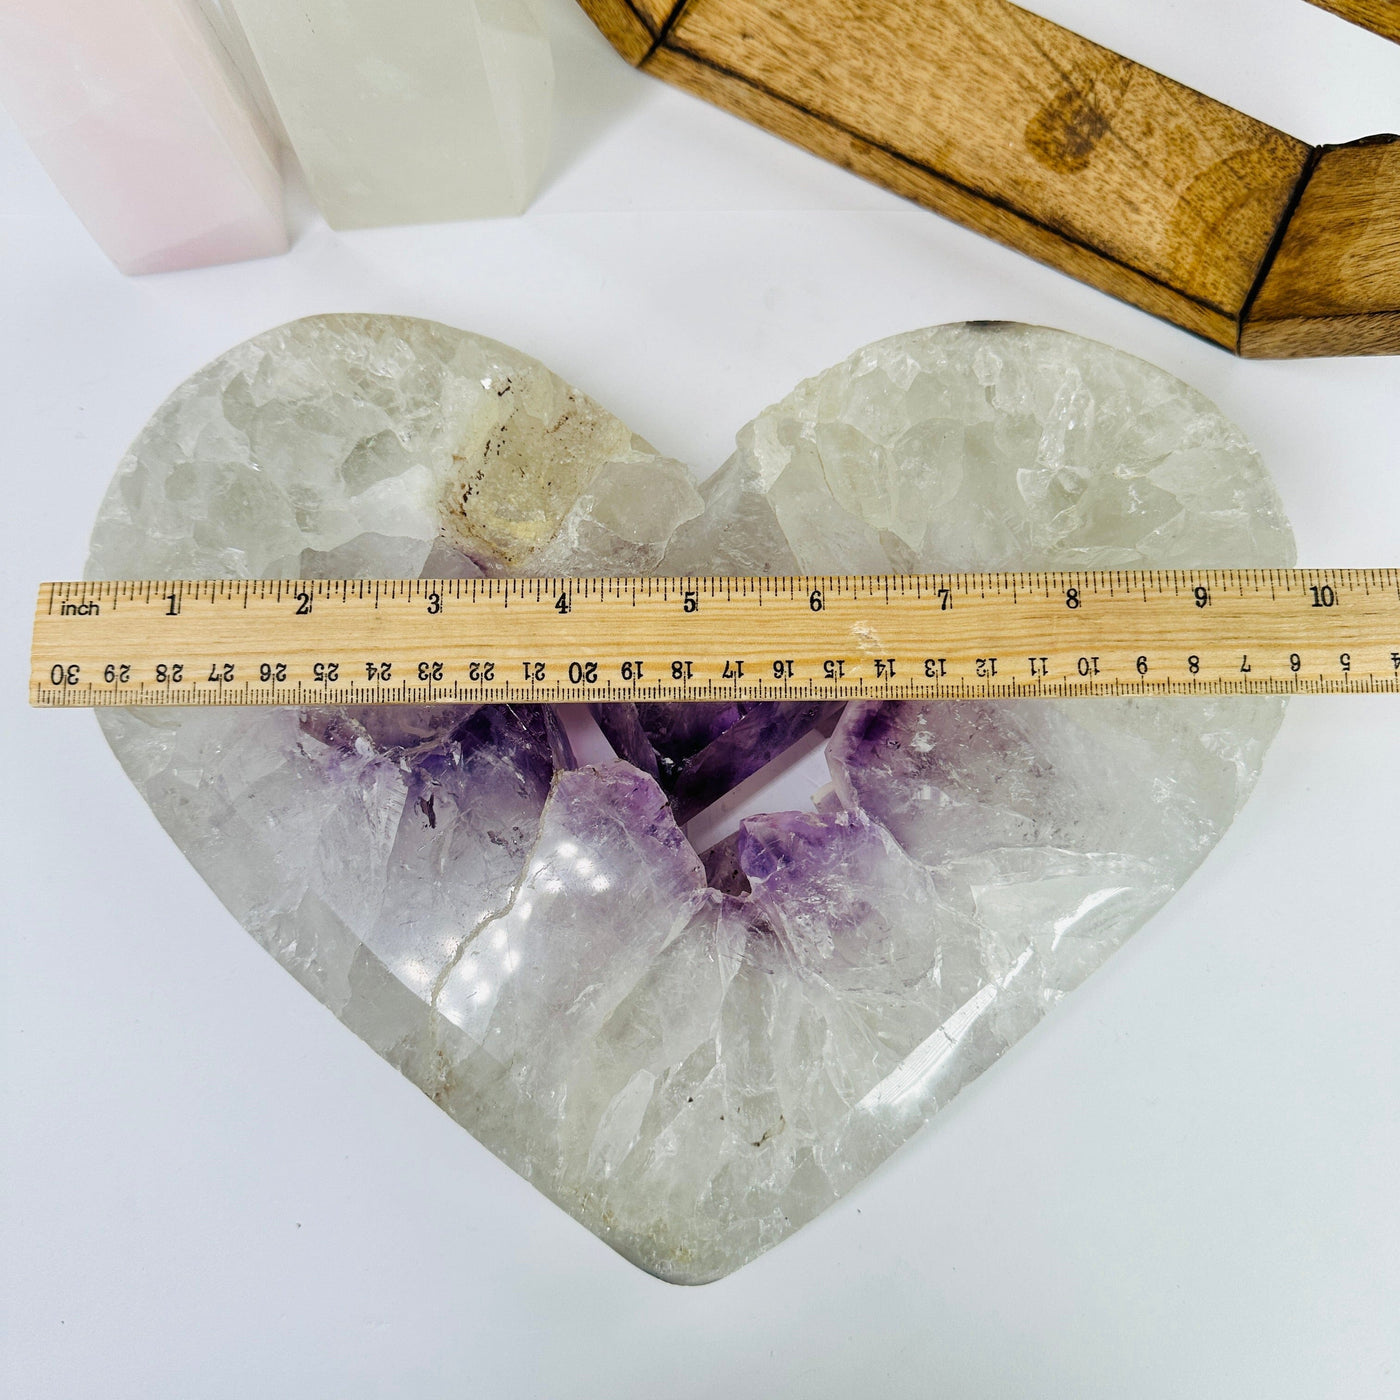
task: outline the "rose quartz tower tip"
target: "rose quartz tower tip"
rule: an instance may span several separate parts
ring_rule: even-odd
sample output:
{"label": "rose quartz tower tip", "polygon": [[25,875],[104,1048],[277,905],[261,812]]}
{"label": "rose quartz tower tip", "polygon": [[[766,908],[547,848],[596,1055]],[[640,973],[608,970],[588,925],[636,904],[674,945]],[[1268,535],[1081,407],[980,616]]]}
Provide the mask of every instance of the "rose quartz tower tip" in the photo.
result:
{"label": "rose quartz tower tip", "polygon": [[79,218],[119,269],[130,274],[181,269],[280,253],[287,248],[281,182],[269,136],[212,52],[204,27],[181,0],[0,0],[0,99]]}

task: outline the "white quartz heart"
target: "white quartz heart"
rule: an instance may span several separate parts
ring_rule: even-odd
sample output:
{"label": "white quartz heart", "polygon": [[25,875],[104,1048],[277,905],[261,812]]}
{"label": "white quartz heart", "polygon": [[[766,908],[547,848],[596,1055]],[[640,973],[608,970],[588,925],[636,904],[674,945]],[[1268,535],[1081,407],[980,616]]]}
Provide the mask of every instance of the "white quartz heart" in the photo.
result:
{"label": "white quartz heart", "polygon": [[[1247,797],[1283,710],[1275,699],[850,705],[826,747],[833,783],[814,810],[751,817],[721,849],[696,853],[675,820],[684,791],[716,792],[829,715],[641,706],[606,717],[623,762],[580,769],[547,708],[102,712],[111,746],[168,831],[234,915],[317,997],[495,1153],[630,1260],[674,1282],[714,1280],[780,1241],[858,1182],[1111,953],[1202,861]],[[327,316],[295,322],[234,348],[175,390],[121,462],[93,532],[90,577],[437,576],[477,573],[742,572],[1291,565],[1293,539],[1258,455],[1206,399],[1164,372],[1104,346],[1043,328],[977,323],[912,332],[862,349],[741,429],[736,455],[703,485],[528,357],[477,336],[405,317]]]}

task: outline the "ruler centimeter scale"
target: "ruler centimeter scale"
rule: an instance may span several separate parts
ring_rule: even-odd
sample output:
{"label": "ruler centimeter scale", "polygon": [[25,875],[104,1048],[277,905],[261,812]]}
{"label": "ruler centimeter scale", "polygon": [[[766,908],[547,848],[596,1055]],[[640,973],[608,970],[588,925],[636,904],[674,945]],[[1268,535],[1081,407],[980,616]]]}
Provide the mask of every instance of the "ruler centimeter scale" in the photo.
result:
{"label": "ruler centimeter scale", "polygon": [[394,704],[607,701],[892,699],[1285,694],[1400,693],[1400,569],[1203,569],[793,577],[470,578],[441,580],[225,580],[56,582],[40,587],[32,648],[31,703],[41,706]]}

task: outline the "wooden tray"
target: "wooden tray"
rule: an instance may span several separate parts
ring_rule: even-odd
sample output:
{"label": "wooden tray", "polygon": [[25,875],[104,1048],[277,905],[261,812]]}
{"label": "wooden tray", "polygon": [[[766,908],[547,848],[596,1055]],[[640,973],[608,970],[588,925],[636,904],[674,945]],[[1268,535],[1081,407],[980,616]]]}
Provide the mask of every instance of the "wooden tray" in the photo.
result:
{"label": "wooden tray", "polygon": [[[756,123],[969,227],[1244,356],[1270,357],[1400,353],[1400,137],[1382,134],[1341,146],[1313,147],[1003,0],[579,0],[628,62]],[[1329,5],[1379,29],[1393,7],[1390,0],[1329,0]]]}

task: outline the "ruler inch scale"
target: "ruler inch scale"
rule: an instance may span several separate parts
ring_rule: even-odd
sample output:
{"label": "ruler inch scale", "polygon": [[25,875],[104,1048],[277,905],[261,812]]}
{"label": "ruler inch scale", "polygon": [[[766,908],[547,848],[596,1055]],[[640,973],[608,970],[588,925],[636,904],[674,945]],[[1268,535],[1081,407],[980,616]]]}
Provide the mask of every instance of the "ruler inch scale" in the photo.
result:
{"label": "ruler inch scale", "polygon": [[1400,569],[1217,568],[866,575],[427,579],[83,581],[45,583],[39,591],[31,656],[30,703],[42,707],[786,700],[1048,698],[1271,694],[1400,694]]}

